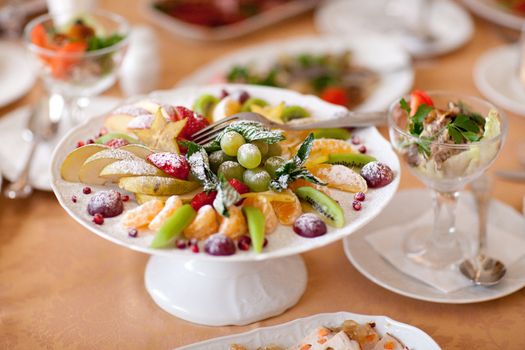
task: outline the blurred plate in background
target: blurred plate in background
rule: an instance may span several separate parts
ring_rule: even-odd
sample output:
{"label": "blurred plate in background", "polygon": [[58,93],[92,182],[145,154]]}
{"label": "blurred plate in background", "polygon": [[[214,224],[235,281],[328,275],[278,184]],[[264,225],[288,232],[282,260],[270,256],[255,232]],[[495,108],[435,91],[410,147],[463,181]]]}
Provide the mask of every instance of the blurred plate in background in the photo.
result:
{"label": "blurred plate in background", "polygon": [[23,96],[32,88],[36,78],[35,66],[30,58],[28,53],[24,47],[15,43],[4,41],[0,41],[0,107],[3,107]]}

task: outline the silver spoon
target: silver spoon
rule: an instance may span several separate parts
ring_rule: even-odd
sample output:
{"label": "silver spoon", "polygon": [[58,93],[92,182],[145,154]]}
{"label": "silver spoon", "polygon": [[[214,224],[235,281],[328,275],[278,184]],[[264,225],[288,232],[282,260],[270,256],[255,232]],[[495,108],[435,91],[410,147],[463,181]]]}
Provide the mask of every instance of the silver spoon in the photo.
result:
{"label": "silver spoon", "polygon": [[486,175],[482,175],[479,179],[475,180],[471,185],[477,206],[479,222],[479,243],[477,255],[470,259],[465,260],[458,266],[463,275],[471,280],[474,284],[482,286],[489,286],[494,285],[500,282],[506,273],[506,268],[502,262],[487,256],[486,257],[487,234],[487,211],[490,198],[490,180]]}

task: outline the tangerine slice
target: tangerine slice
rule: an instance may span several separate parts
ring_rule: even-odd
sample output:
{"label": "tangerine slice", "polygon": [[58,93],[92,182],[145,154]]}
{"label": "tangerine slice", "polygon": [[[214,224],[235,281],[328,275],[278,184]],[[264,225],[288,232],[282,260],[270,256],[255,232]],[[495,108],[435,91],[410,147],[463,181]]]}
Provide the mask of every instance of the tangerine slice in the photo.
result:
{"label": "tangerine slice", "polygon": [[314,167],[309,168],[310,172],[330,187],[349,192],[361,192],[365,193],[367,190],[367,184],[365,179],[360,175],[348,167],[341,165],[323,164],[319,164]]}
{"label": "tangerine slice", "polygon": [[219,216],[220,224],[218,232],[223,234],[233,239],[236,239],[243,235],[247,233],[248,230],[246,221],[242,212],[240,208],[234,205],[228,208],[229,213],[229,217],[225,217]]}
{"label": "tangerine slice", "polygon": [[[175,195],[170,197],[166,200],[164,208],[159,212],[149,224],[149,229],[156,231],[160,229],[166,220],[179,208],[183,205],[181,198]],[[158,200],[162,201],[161,199]]]}
{"label": "tangerine slice", "polygon": [[328,139],[322,138],[324,139],[314,139],[313,146],[309,158],[315,158],[321,156],[327,156],[331,154],[349,153],[353,153],[352,147],[347,141],[336,139]]}
{"label": "tangerine slice", "polygon": [[297,179],[288,185],[288,189],[295,192],[297,188],[306,186],[314,188],[330,196],[330,191],[327,186],[323,186],[315,184],[304,179]]}
{"label": "tangerine slice", "polygon": [[217,214],[214,208],[210,205],[204,205],[199,209],[195,218],[189,226],[184,229],[183,233],[186,238],[190,239],[194,238],[200,240],[202,240],[213,234],[217,232],[219,226],[217,218]]}
{"label": "tangerine slice", "polygon": [[267,191],[263,192],[250,192],[242,194],[241,195],[242,198],[248,198],[260,196],[264,197],[270,201],[271,202],[275,201],[284,202],[294,202],[295,200],[295,196],[293,193],[285,192],[280,192]]}
{"label": "tangerine slice", "polygon": [[295,221],[302,213],[301,203],[295,194],[291,191],[287,191],[287,193],[294,197],[294,201],[290,202],[273,201],[271,204],[273,208],[280,223],[284,225],[292,225]]}
{"label": "tangerine slice", "polygon": [[122,218],[121,222],[124,227],[131,228],[139,228],[147,225],[160,213],[164,206],[164,203],[160,200],[155,199],[147,202],[137,207],[126,212]]}
{"label": "tangerine slice", "polygon": [[277,228],[279,221],[277,216],[270,202],[266,197],[262,196],[257,196],[253,197],[249,197],[244,200],[243,205],[256,207],[260,210],[265,218],[265,234],[269,234],[273,232]]}

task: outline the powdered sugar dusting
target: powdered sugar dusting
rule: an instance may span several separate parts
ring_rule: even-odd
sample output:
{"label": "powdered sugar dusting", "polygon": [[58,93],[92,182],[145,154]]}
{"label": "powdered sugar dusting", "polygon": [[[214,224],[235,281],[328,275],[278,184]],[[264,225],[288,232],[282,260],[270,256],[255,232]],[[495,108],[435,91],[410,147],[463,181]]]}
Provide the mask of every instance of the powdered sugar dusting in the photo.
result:
{"label": "powdered sugar dusting", "polygon": [[123,204],[120,193],[116,191],[112,190],[102,191],[96,193],[91,196],[87,207],[88,213],[91,215],[100,214],[104,217],[113,217],[119,215],[123,212]]}
{"label": "powdered sugar dusting", "polygon": [[119,107],[110,113],[110,115],[121,115],[119,114],[129,115],[135,117],[137,117],[141,115],[150,114],[146,109],[133,105],[125,105],[120,107]]}
{"label": "powdered sugar dusting", "polygon": [[142,114],[137,116],[128,123],[127,127],[130,129],[146,129],[150,128],[153,122],[154,118],[155,117],[151,114]]}

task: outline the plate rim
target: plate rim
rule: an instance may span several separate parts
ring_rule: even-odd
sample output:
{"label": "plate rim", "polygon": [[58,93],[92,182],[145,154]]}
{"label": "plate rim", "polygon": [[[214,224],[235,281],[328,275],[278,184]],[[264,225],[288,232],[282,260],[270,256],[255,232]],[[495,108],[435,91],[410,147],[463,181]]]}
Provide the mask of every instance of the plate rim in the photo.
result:
{"label": "plate rim", "polygon": [[516,30],[521,30],[525,23],[525,19],[511,13],[498,8],[494,5],[492,0],[488,1],[470,0],[463,0],[463,2],[467,7],[471,11],[477,15],[485,20],[497,25],[504,27],[509,28]]}
{"label": "plate rim", "polygon": [[0,50],[10,53],[4,55],[10,62],[13,58],[13,55],[16,56],[15,60],[23,57],[24,62],[30,67],[27,67],[23,64],[17,64],[13,66],[22,68],[17,71],[18,73],[22,71],[22,73],[27,78],[23,79],[24,84],[18,89],[9,89],[9,91],[16,91],[10,94],[7,98],[3,97],[0,97],[0,108],[5,107],[18,100],[30,91],[36,82],[37,75],[34,62],[22,45],[13,42],[5,41],[0,41]]}

